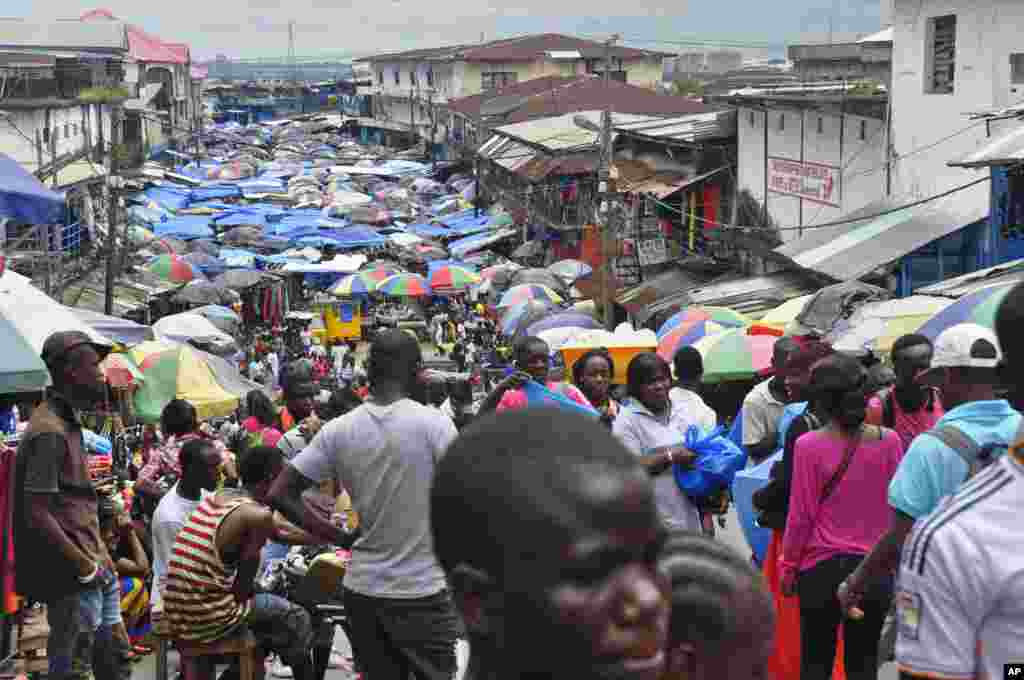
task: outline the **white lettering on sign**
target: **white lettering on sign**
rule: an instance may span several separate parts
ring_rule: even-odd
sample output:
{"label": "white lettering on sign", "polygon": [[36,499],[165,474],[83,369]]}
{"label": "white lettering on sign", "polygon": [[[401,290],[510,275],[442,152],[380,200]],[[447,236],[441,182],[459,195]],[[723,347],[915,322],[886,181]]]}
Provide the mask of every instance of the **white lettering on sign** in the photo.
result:
{"label": "white lettering on sign", "polygon": [[664,238],[658,238],[656,239],[646,239],[637,241],[638,251],[638,258],[641,266],[646,266],[665,263],[668,258],[667,244]]}
{"label": "white lettering on sign", "polygon": [[815,163],[795,161],[781,158],[768,157],[768,187],[771,192],[797,196],[807,200],[835,207],[840,207],[840,198],[839,185],[840,171],[838,167]]}

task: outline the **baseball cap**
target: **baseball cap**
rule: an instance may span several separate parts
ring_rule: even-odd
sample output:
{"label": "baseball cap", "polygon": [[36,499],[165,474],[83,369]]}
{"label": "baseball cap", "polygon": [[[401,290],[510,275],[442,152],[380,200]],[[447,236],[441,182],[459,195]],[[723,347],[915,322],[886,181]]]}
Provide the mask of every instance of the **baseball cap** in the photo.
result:
{"label": "baseball cap", "polygon": [[97,342],[85,333],[81,331],[60,331],[52,334],[45,340],[41,354],[43,361],[48,365],[54,361],[64,357],[78,346],[85,345],[91,345],[102,359],[110,353],[111,347]]}
{"label": "baseball cap", "polygon": [[1003,358],[996,335],[993,331],[980,325],[972,323],[962,323],[946,329],[935,340],[931,368],[959,367],[982,368],[995,368]]}

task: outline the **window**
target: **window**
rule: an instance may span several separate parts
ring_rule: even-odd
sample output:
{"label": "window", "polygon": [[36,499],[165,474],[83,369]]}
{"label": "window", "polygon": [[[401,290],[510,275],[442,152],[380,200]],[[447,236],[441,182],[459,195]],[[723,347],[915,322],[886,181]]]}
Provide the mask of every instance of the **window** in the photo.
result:
{"label": "window", "polygon": [[428,87],[434,87],[434,76],[432,68],[428,67],[426,74],[426,78]]}
{"label": "window", "polygon": [[482,72],[481,89],[485,91],[503,88],[516,83],[517,81],[517,74],[514,72]]}
{"label": "window", "polygon": [[411,86],[416,87],[418,86],[417,77],[415,66],[410,70],[409,77],[409,81]]}
{"label": "window", "polygon": [[865,141],[867,136],[867,124],[865,120],[861,120],[859,126],[859,138],[861,141]]}
{"label": "window", "polygon": [[928,50],[926,54],[928,61],[926,65],[926,91],[933,94],[950,94],[954,92],[955,70],[956,35],[956,15],[931,18],[928,25]]}
{"label": "window", "polygon": [[749,111],[749,123],[751,127],[755,127],[755,115],[753,111]]}
{"label": "window", "polygon": [[384,75],[383,70],[381,70],[377,72],[377,76],[378,84],[379,86],[383,86],[384,80]]}
{"label": "window", "polygon": [[69,138],[70,136],[69,132],[70,128],[69,124],[64,122],[63,127],[63,135],[65,140]]}
{"label": "window", "polygon": [[817,119],[817,134],[821,135],[824,132],[823,127],[823,117],[819,116]]}
{"label": "window", "polygon": [[785,114],[780,114],[779,117],[779,123],[778,128],[779,132],[783,132],[785,129]]}
{"label": "window", "polygon": [[42,131],[42,135],[43,141],[44,143],[48,144],[50,140],[50,129],[45,127]]}
{"label": "window", "polygon": [[400,79],[400,68],[396,67],[394,73],[394,82],[396,86],[401,84]]}
{"label": "window", "polygon": [[1024,85],[1024,53],[1010,54],[1011,80],[1011,85]]}

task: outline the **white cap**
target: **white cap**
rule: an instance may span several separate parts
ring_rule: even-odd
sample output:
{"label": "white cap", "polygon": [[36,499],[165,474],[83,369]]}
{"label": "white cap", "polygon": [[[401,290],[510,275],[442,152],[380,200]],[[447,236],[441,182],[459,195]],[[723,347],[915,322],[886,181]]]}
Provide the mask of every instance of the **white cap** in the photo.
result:
{"label": "white cap", "polygon": [[972,323],[964,323],[947,328],[935,340],[931,368],[955,367],[996,368],[1002,357],[997,337],[993,331],[980,325]]}

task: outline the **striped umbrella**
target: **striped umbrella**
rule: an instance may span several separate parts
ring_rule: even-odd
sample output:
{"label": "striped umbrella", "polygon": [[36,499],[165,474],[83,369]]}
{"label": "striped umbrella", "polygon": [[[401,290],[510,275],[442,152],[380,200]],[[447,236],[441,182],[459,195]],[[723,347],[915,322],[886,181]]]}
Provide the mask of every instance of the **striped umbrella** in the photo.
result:
{"label": "striped umbrella", "polygon": [[391,276],[403,273],[402,269],[395,265],[379,262],[371,265],[357,273],[368,276],[378,283]]}
{"label": "striped umbrella", "polygon": [[530,300],[501,310],[502,314],[500,323],[502,334],[508,337],[516,336],[528,326],[540,320],[549,315],[555,310],[555,306],[550,302],[541,300]]}
{"label": "striped umbrella", "polygon": [[132,360],[122,353],[111,353],[101,362],[100,367],[109,385],[113,387],[126,387],[132,385],[137,385],[144,380],[141,373]]}
{"label": "striped umbrella", "polygon": [[1003,284],[999,284],[983,288],[961,298],[932,317],[919,328],[918,332],[933,340],[945,329],[961,323],[974,323],[994,330],[995,315],[1001,302],[1017,282]]}
{"label": "striped umbrella", "polygon": [[573,282],[592,273],[593,269],[589,264],[575,259],[566,259],[553,263],[546,268],[561,279],[569,282]]}
{"label": "striped umbrella", "polygon": [[542,332],[560,328],[600,329],[602,325],[595,320],[592,316],[576,311],[567,310],[553,314],[528,326],[525,332],[532,337]]}
{"label": "striped umbrella", "polygon": [[509,288],[502,297],[497,307],[504,308],[532,300],[537,300],[560,304],[564,300],[553,289],[547,286],[538,284],[522,284]]}
{"label": "striped umbrella", "polygon": [[200,279],[204,278],[193,265],[175,255],[167,254],[155,257],[147,264],[146,269],[152,273],[168,281],[180,283],[186,283],[195,279]]}
{"label": "striped umbrella", "polygon": [[[770,368],[776,337],[768,335],[749,335],[744,328],[736,328],[718,334],[706,336],[693,345],[702,356],[705,370],[703,378],[704,383],[715,383],[738,380],[746,380],[763,374]],[[663,358],[672,359],[662,354]]]}
{"label": "striped umbrella", "polygon": [[375,291],[377,287],[378,280],[370,276],[368,272],[359,272],[342,278],[339,282],[330,292],[334,295],[341,297],[345,297],[364,296]]}
{"label": "striped umbrella", "polygon": [[445,265],[434,270],[430,275],[428,282],[430,287],[438,294],[453,294],[460,293],[481,282],[481,277],[475,273],[467,269],[453,265]]}
{"label": "striped umbrella", "polygon": [[377,284],[377,291],[392,297],[407,297],[430,296],[432,292],[426,279],[419,275],[408,273],[392,275]]}
{"label": "striped umbrella", "polygon": [[704,307],[692,306],[674,315],[663,324],[657,334],[659,342],[658,353],[670,362],[677,351],[683,346],[692,345],[702,338],[732,329],[740,328],[745,329],[751,322],[743,315],[725,307]]}
{"label": "striped umbrella", "polygon": [[906,298],[867,303],[858,308],[849,318],[839,320],[825,339],[835,350],[856,353],[872,352],[877,353],[888,353],[898,338],[903,335],[916,332],[925,322],[952,304],[950,299],[924,295],[914,295]]}

